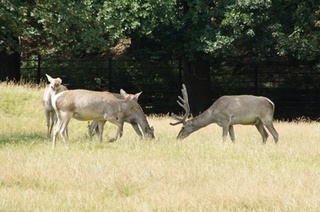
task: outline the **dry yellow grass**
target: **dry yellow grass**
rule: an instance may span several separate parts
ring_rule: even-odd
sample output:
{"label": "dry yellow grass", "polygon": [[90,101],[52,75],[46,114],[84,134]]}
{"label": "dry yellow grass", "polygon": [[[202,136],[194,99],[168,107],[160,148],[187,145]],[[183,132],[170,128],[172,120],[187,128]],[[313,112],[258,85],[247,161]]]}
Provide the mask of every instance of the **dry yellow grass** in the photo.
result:
{"label": "dry yellow grass", "polygon": [[91,140],[86,137],[87,122],[72,120],[69,127],[70,148],[68,152],[62,141],[58,140],[56,149],[51,151],[51,144],[45,141],[45,119],[41,102],[42,89],[25,86],[0,85],[0,211],[206,211],[320,211],[320,142],[319,123],[313,122],[290,123],[286,122],[276,122],[275,127],[281,136],[277,146],[270,136],[266,145],[262,145],[261,137],[255,127],[235,125],[236,141],[235,145],[228,139],[226,143],[222,143],[222,129],[213,124],[190,135],[187,139],[178,142],[175,138],[181,126],[173,127],[169,125],[170,117],[148,117],[150,124],[154,126],[156,139],[152,141],[140,140],[128,123],[124,128],[124,137],[113,143],[107,143],[107,138],[114,135],[116,128],[108,123],[105,128],[104,142],[100,147],[97,137]]}

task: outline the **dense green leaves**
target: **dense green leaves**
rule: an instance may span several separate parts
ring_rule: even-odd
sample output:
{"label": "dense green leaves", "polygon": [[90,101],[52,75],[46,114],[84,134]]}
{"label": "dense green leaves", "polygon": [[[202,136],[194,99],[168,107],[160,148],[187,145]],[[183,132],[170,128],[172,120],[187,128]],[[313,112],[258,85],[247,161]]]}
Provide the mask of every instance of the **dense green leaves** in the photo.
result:
{"label": "dense green leaves", "polygon": [[15,1],[15,5],[12,1],[2,0],[1,0],[0,13],[0,52],[5,51],[10,54],[15,51],[20,51],[21,49],[17,40],[18,36],[22,35],[22,27],[18,17],[20,17],[22,13],[20,5],[20,3],[16,2]]}
{"label": "dense green leaves", "polygon": [[100,21],[108,31],[110,31],[114,38],[115,39],[130,35],[133,32],[137,32],[141,35],[148,35],[152,34],[153,29],[161,24],[169,21],[172,16],[172,12],[174,1],[163,1],[159,0],[145,1],[140,1],[138,0],[134,1],[122,0],[117,1],[105,1],[99,13],[99,19]]}
{"label": "dense green leaves", "polygon": [[[94,7],[94,3],[85,1],[47,1],[45,0],[28,7],[25,17],[27,23],[24,32],[23,39],[27,42],[31,42],[31,44],[36,45],[37,49],[38,49],[44,53],[58,53],[64,55],[71,55],[69,54],[80,55],[83,53],[89,53],[106,50],[108,47],[107,39],[107,34],[103,28],[102,28],[97,19],[97,11],[93,9]],[[36,44],[34,42],[36,40]]]}
{"label": "dense green leaves", "polygon": [[[298,1],[293,0],[285,1],[257,0],[163,0],[124,0],[110,1],[94,0],[18,1],[1,0],[0,15],[0,51],[5,50],[9,53],[23,50],[29,53],[55,54],[67,56],[98,55],[106,54],[110,49],[124,39],[130,40],[132,51],[141,51],[146,53],[163,54],[169,56],[185,54],[191,58],[199,52],[206,53],[209,57],[224,56],[274,56],[291,57],[301,60],[313,60],[319,57],[319,52],[318,48],[320,40],[320,10],[318,1],[314,0]],[[17,37],[20,41],[19,45]]]}

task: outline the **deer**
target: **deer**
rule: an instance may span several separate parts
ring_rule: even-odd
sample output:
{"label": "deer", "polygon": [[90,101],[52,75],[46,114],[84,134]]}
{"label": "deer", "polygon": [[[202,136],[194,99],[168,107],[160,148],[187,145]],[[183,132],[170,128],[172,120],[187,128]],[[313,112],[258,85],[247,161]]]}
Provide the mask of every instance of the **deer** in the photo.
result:
{"label": "deer", "polygon": [[[137,110],[130,114],[125,114],[127,115],[123,117],[123,121],[131,124],[134,130],[138,135],[140,137],[144,136],[145,138],[149,139],[153,139],[155,138],[154,133],[154,128],[150,126],[142,109],[140,105],[138,103],[137,105]],[[94,129],[99,135],[98,121],[94,120],[93,120],[88,129],[88,133],[89,137],[92,137]],[[121,88],[120,93],[121,94],[113,93],[112,93],[116,98],[121,99],[127,98],[129,94],[128,94],[122,89]],[[143,136],[139,128],[139,125],[143,133]]]}
{"label": "deer", "polygon": [[[57,117],[52,105],[51,101],[51,97],[65,90],[69,90],[64,86],[62,84],[62,80],[59,78],[53,78],[47,74],[45,75],[50,83],[48,87],[45,89],[43,97],[43,103],[45,108],[45,112],[47,125],[47,140],[50,140],[51,135],[53,127],[57,120]],[[133,127],[136,133],[142,138],[142,134],[139,128],[138,123],[143,130],[144,136],[149,139],[154,139],[154,128],[150,127],[145,115],[140,105],[138,103],[138,109],[133,114],[129,114],[124,118],[124,122],[130,123]],[[98,128],[98,121],[94,120],[89,127],[88,132],[90,137],[92,137],[93,132],[94,128],[99,135]],[[111,94],[120,99],[124,99],[126,97],[132,94],[128,94],[121,88],[120,94],[116,93]]]}
{"label": "deer", "polygon": [[52,130],[54,125],[57,121],[57,117],[51,101],[52,96],[57,94],[63,91],[68,90],[63,84],[62,86],[62,80],[59,78],[53,78],[47,74],[46,75],[46,76],[50,84],[48,85],[44,91],[43,98],[43,104],[45,113],[47,130],[46,135],[46,140],[49,141],[51,136]]}
{"label": "deer", "polygon": [[233,143],[235,142],[235,135],[233,125],[241,124],[242,125],[255,125],[262,137],[263,144],[265,144],[268,138],[268,134],[265,128],[266,127],[273,137],[276,144],[277,144],[279,136],[273,125],[273,119],[275,108],[274,103],[268,98],[261,96],[245,95],[223,96],[219,98],[206,110],[199,115],[189,120],[185,120],[190,116],[190,109],[186,87],[183,83],[181,91],[183,97],[178,96],[177,103],[186,111],[182,118],[172,113],[172,117],[178,122],[174,123],[169,123],[173,126],[180,124],[184,124],[176,139],[183,139],[187,137],[192,133],[213,123],[217,123],[221,127],[223,132],[222,135],[223,142],[226,142],[228,131]]}
{"label": "deer", "polygon": [[108,121],[118,126],[117,134],[109,141],[115,141],[119,136],[122,137],[123,125],[123,118],[132,113],[139,108],[137,103],[139,95],[143,92],[135,94],[128,95],[123,99],[119,99],[110,93],[106,92],[93,91],[81,89],[77,89],[75,90],[69,90],[59,93],[52,97],[52,104],[57,114],[58,122],[54,131],[52,146],[53,150],[55,147],[56,139],[59,133],[61,135],[68,150],[69,146],[68,136],[66,136],[66,129],[71,118],[73,118],[82,121],[96,120],[98,122],[99,134],[99,143],[102,144],[102,139],[104,124]]}

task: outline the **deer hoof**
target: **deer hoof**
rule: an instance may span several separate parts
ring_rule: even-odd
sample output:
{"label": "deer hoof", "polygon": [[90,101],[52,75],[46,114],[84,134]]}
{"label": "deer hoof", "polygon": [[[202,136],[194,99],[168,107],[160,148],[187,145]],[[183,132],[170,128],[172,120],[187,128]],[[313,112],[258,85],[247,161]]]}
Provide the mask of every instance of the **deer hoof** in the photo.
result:
{"label": "deer hoof", "polygon": [[113,138],[109,140],[109,142],[113,142],[117,140],[114,138]]}

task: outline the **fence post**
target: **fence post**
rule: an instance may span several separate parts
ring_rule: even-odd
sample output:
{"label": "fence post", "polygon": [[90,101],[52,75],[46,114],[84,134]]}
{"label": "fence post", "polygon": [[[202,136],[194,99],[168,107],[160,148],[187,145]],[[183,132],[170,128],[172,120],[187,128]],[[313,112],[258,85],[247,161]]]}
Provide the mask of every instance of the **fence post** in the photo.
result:
{"label": "fence post", "polygon": [[181,86],[182,82],[182,60],[180,56],[179,58],[179,86]]}
{"label": "fence post", "polygon": [[257,62],[255,62],[254,69],[255,85],[254,89],[255,91],[255,95],[259,95],[259,66]]}
{"label": "fence post", "polygon": [[112,78],[112,58],[109,58],[109,69],[108,76],[109,80],[107,81],[109,81],[108,88],[109,92],[112,92],[112,83],[113,85]]}
{"label": "fence post", "polygon": [[41,56],[39,53],[37,56],[37,79],[36,77],[37,84],[40,84],[41,76]]}

